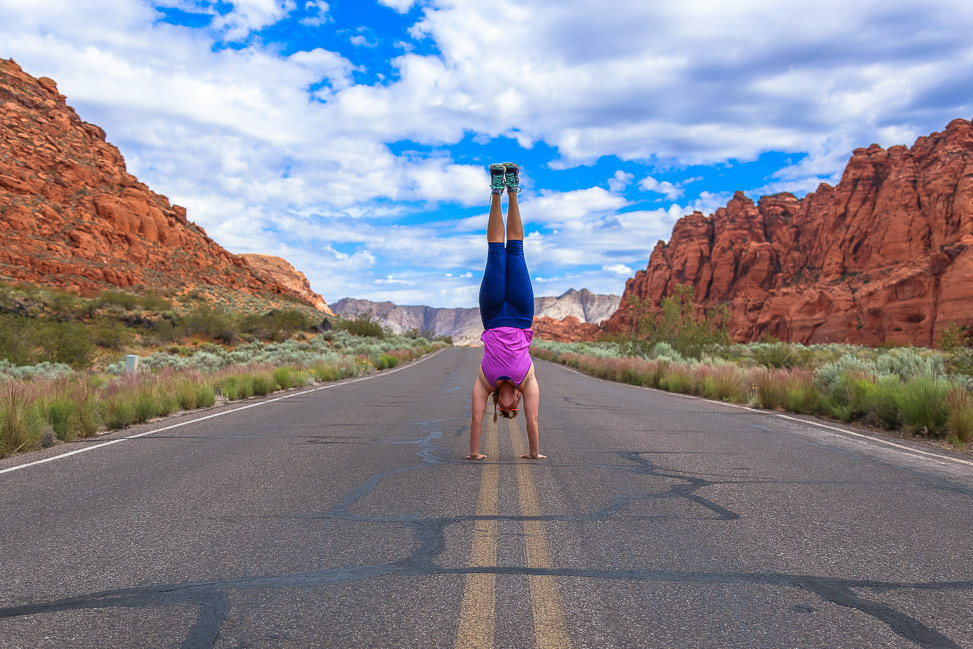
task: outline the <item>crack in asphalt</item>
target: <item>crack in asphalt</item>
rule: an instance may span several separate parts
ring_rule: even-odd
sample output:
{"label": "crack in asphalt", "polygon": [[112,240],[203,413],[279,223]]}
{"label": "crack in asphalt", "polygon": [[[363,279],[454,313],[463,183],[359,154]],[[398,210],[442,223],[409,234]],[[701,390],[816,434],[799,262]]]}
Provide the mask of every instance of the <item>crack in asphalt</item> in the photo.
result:
{"label": "crack in asphalt", "polygon": [[[725,483],[656,466],[648,457],[653,451],[616,451],[623,463],[609,467],[674,481],[665,492],[618,495],[604,507],[593,512],[565,515],[520,516],[516,515],[431,517],[403,516],[367,516],[348,513],[354,503],[373,491],[384,479],[402,473],[452,462],[438,458],[435,441],[443,436],[441,430],[431,430],[421,439],[394,443],[418,446],[419,463],[373,474],[327,512],[289,518],[313,519],[401,524],[411,527],[417,546],[409,556],[390,563],[341,567],[274,576],[259,576],[115,589],[35,603],[0,607],[0,619],[73,610],[116,608],[165,607],[190,604],[197,607],[197,617],[181,644],[182,649],[208,648],[215,646],[230,608],[230,591],[317,588],[365,581],[388,576],[464,575],[474,573],[676,583],[765,585],[801,589],[831,603],[858,611],[886,624],[896,634],[925,649],[963,649],[951,639],[909,615],[886,604],[862,598],[854,589],[886,591],[913,589],[940,591],[973,591],[973,581],[892,582],[862,579],[844,579],[776,573],[705,573],[678,571],[557,568],[544,569],[524,566],[448,567],[436,563],[446,547],[446,531],[450,526],[477,520],[525,521],[532,520],[564,522],[619,520],[655,520],[674,516],[616,516],[631,504],[648,499],[684,498],[699,505],[717,516],[706,520],[733,521],[740,515],[695,492],[706,487]],[[390,443],[386,440],[369,440],[373,443]],[[413,424],[427,426],[434,421]]]}

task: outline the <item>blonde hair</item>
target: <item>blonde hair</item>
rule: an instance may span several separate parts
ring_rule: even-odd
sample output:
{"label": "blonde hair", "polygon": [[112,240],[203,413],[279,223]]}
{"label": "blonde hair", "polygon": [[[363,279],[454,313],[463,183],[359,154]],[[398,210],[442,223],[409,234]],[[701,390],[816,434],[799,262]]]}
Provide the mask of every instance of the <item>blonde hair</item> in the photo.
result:
{"label": "blonde hair", "polygon": [[510,410],[499,411],[498,408],[499,388],[493,391],[492,396],[495,408],[494,415],[494,422],[497,422],[498,413],[505,418],[512,419],[516,418],[518,414],[518,410],[508,411]]}

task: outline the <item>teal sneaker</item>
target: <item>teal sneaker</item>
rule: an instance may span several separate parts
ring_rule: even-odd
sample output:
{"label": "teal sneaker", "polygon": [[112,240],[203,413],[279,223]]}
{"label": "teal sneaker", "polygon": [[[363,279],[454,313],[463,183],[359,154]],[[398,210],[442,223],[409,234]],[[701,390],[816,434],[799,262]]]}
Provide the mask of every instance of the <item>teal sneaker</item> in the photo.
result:
{"label": "teal sneaker", "polygon": [[505,165],[501,164],[490,164],[489,169],[491,180],[491,190],[493,194],[500,195],[503,193],[505,182],[505,174],[506,172]]}
{"label": "teal sneaker", "polygon": [[505,169],[504,183],[507,189],[508,193],[520,193],[522,188],[520,187],[519,180],[519,169],[518,164],[507,162],[501,164]]}

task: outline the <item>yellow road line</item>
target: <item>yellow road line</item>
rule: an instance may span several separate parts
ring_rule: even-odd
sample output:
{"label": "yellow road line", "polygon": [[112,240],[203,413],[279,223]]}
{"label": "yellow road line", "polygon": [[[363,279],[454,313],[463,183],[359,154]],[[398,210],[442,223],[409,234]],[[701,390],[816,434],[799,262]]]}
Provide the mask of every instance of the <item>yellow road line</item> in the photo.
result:
{"label": "yellow road line", "polygon": [[[570,649],[571,643],[567,632],[565,617],[558,593],[556,578],[548,575],[529,575],[529,585],[537,649]],[[523,521],[528,568],[554,568],[544,521]],[[542,515],[530,469],[531,460],[518,460],[516,466],[521,516],[536,517]],[[514,420],[507,420],[515,457],[527,453],[522,433]]]}
{"label": "yellow road line", "polygon": [[[458,649],[492,649],[494,644],[495,595],[496,574],[467,574],[455,646]],[[486,463],[482,468],[481,480],[476,512],[476,516],[496,516],[498,508],[498,442],[497,425],[490,417],[485,433],[486,437],[485,444]],[[476,520],[469,563],[469,567],[493,567],[497,565],[497,520]]]}

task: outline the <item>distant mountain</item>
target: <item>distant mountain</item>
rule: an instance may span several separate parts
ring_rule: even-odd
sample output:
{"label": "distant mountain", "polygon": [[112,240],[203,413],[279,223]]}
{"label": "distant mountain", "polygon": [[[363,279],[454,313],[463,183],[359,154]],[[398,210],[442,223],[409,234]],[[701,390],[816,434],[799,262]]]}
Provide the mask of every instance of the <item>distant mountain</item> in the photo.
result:
{"label": "distant mountain", "polygon": [[[397,334],[412,330],[426,331],[438,336],[451,336],[455,344],[477,344],[483,331],[478,308],[436,308],[424,306],[401,306],[388,302],[375,302],[344,297],[330,306],[337,315],[347,317],[360,313],[369,315]],[[586,289],[578,290],[572,289],[557,297],[535,297],[535,318],[548,318],[559,321],[571,317],[582,323],[596,325],[606,319],[617,309],[620,299],[618,295],[596,295]]]}
{"label": "distant mountain", "polygon": [[51,79],[30,77],[13,60],[0,60],[0,278],[49,286],[88,295],[113,287],[154,290],[169,294],[195,293],[214,302],[261,307],[291,304],[296,300],[326,311],[323,300],[307,288],[264,265],[259,269],[213,242],[201,227],[188,220],[186,210],[153,191],[126,170],[124,158],[99,127],[82,121]]}

